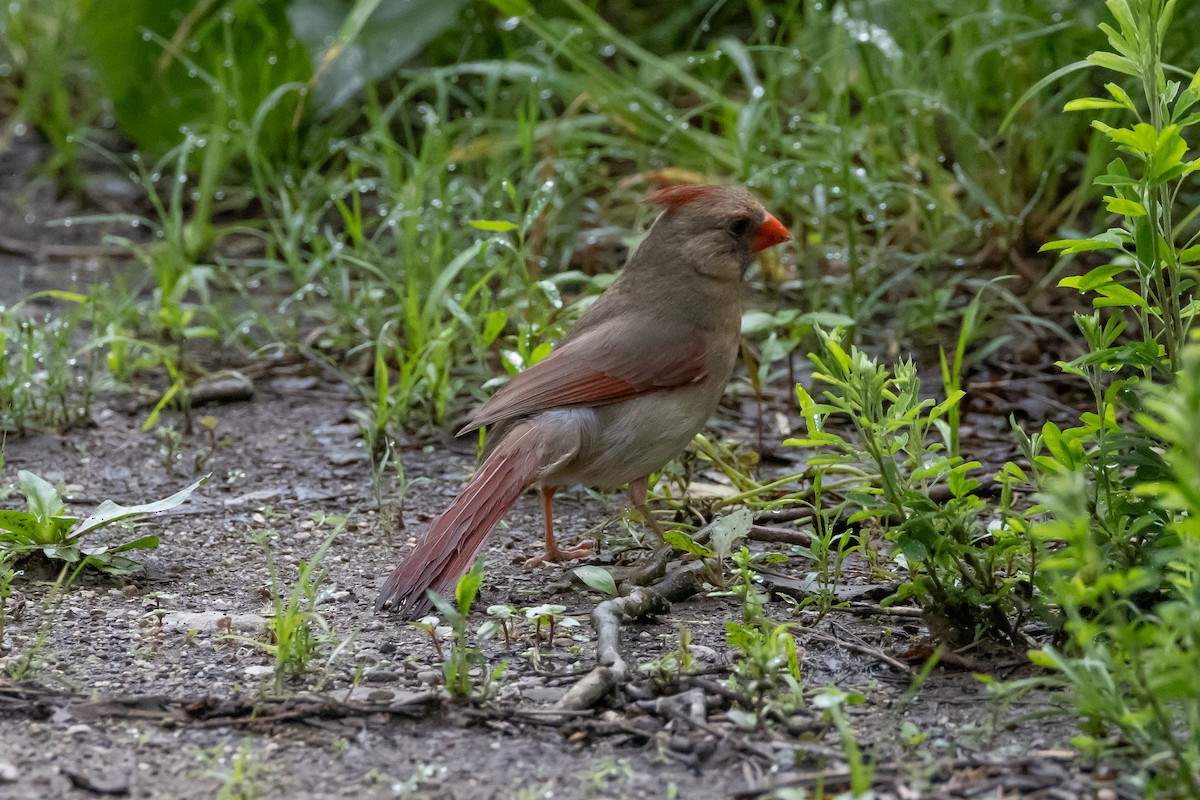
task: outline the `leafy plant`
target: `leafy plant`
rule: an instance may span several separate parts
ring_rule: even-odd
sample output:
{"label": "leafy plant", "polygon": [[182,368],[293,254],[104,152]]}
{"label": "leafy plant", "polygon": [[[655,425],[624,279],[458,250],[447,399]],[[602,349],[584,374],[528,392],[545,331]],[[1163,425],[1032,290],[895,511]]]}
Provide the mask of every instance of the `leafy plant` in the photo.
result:
{"label": "leafy plant", "polygon": [[283,692],[286,682],[305,676],[314,660],[327,653],[329,663],[350,643],[351,637],[338,641],[335,630],[324,617],[319,607],[336,591],[336,585],[330,582],[328,570],[323,564],[329,548],[343,529],[339,524],[322,542],[311,557],[299,561],[296,580],[289,591],[283,586],[271,549],[271,531],[260,531],[252,534],[250,539],[262,549],[268,568],[270,583],[271,615],[268,623],[270,640],[265,642],[240,636],[229,637],[257,646],[274,659],[274,690],[277,695]]}
{"label": "leafy plant", "polygon": [[813,706],[823,710],[826,717],[833,722],[841,742],[849,770],[850,798],[870,798],[875,774],[874,760],[865,760],[843,707],[850,705],[862,704],[864,700],[863,695],[847,693],[835,687],[828,687],[813,697]]}
{"label": "leafy plant", "polygon": [[[954,438],[944,418],[964,394],[958,389],[940,403],[921,398],[918,371],[910,360],[896,364],[894,375],[856,347],[845,350],[836,336],[822,334],[822,352],[810,356],[816,369],[812,380],[832,387],[822,392],[824,403],[818,403],[800,384],[796,388],[807,436],[789,439],[784,443],[821,449],[807,461],[810,468],[820,470],[836,467],[862,475],[860,482],[846,490],[844,503],[850,523],[871,522],[881,530],[901,563],[907,566],[908,578],[889,602],[912,598],[922,604],[941,638],[970,641],[983,632],[1018,641],[1018,621],[1026,610],[1020,588],[1027,585],[1027,570],[1019,564],[1032,558],[1030,541],[1003,531],[988,531],[979,520],[985,504],[974,492],[979,482],[967,474],[981,465],[946,453],[946,444],[929,441],[935,430],[945,442]],[[833,414],[848,418],[857,436],[849,438],[826,427]],[[949,490],[949,499],[935,502],[930,491],[939,484]]]}
{"label": "leafy plant", "polygon": [[[0,307],[0,431],[13,431],[20,435],[40,429],[66,428],[88,418],[95,389],[92,360],[76,343],[82,322],[93,307],[89,298],[74,292],[46,291],[28,295],[9,309]],[[74,308],[68,313],[44,313],[40,319],[31,317],[27,307],[39,299],[61,300]]]}
{"label": "leafy plant", "polygon": [[[483,559],[478,559],[470,572],[457,581],[454,604],[431,590],[430,598],[449,624],[452,631],[451,647],[443,662],[443,675],[447,691],[454,700],[480,702],[491,699],[497,690],[496,682],[505,669],[506,662],[501,662],[495,669],[489,667],[486,656],[469,639],[467,624],[471,608],[483,579]],[[499,626],[491,620],[477,631],[475,638],[477,643],[485,642],[494,635]]]}
{"label": "leafy plant", "polygon": [[61,495],[55,487],[32,472],[21,470],[18,475],[20,489],[26,500],[26,511],[0,510],[0,549],[20,559],[36,552],[47,558],[85,567],[91,567],[108,574],[127,574],[137,569],[137,563],[123,554],[133,550],[157,548],[159,536],[150,534],[114,545],[83,543],[83,537],[118,522],[170,510],[185,502],[193,491],[207,480],[207,475],[165,499],[133,506],[122,506],[107,499],[84,520],[65,514],[66,508]]}
{"label": "leafy plant", "polygon": [[258,800],[264,793],[261,781],[268,769],[266,764],[255,756],[251,737],[246,737],[236,751],[224,741],[206,750],[198,751],[198,755],[204,766],[198,777],[218,780],[219,784],[215,800]]}
{"label": "leafy plant", "polygon": [[752,704],[748,716],[740,721],[750,727],[761,727],[768,716],[785,718],[803,705],[803,689],[801,681],[799,656],[789,623],[776,623],[768,620],[764,612],[765,595],[759,584],[760,578],[752,569],[753,557],[749,549],[743,546],[731,556],[737,572],[730,592],[742,600],[742,621],[726,621],[726,641],[737,655],[729,682],[731,688],[746,695]]}

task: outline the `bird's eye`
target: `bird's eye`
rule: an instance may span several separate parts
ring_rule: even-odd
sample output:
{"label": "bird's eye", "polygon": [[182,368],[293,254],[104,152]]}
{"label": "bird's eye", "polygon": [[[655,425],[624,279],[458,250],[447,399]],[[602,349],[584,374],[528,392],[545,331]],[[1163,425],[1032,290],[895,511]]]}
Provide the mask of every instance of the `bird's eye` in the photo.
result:
{"label": "bird's eye", "polygon": [[732,235],[736,237],[741,237],[745,235],[753,224],[753,220],[745,217],[734,219],[730,224],[729,229]]}

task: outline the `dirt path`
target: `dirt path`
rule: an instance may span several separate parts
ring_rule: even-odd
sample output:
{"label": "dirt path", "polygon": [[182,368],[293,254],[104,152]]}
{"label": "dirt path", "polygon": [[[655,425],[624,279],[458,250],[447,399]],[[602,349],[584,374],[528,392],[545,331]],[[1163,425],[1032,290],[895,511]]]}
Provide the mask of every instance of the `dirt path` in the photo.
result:
{"label": "dirt path", "polygon": [[[740,732],[717,704],[692,723],[650,710],[656,686],[647,673],[636,681],[637,694],[598,712],[569,717],[546,713],[595,656],[587,616],[600,597],[562,581],[563,567],[526,571],[519,564],[539,548],[537,500],[526,496],[488,548],[487,579],[476,609],[503,602],[520,608],[553,601],[582,623],[532,653],[529,631],[507,648],[500,640],[487,645],[491,664],[508,661],[496,701],[475,711],[423,700],[438,672],[438,660],[425,633],[372,610],[376,586],[423,524],[455,492],[473,459],[438,446],[414,446],[403,453],[408,487],[401,531],[389,538],[375,511],[367,460],[347,415],[352,402],[344,388],[306,375],[261,378],[253,402],[209,407],[221,445],[211,454],[204,438],[184,439],[171,459],[164,457],[164,438],[140,431],[144,411],[102,408],[92,429],[8,442],[4,484],[12,484],[19,468],[65,484],[78,512],[108,497],[128,503],[163,496],[192,480],[197,468],[213,476],[184,507],[149,523],[163,543],[140,558],[146,570],[123,581],[86,578],[66,594],[32,679],[41,694],[0,683],[0,798],[81,798],[107,794],[160,798],[212,798],[234,762],[255,766],[258,796],[281,798],[368,797],[479,798],[756,796],[773,786],[845,788],[843,745],[812,704],[785,728]],[[877,762],[877,797],[1115,797],[1083,762],[1070,762],[1063,750],[1071,728],[1022,717],[1046,699],[1027,696],[1005,707],[988,705],[984,685],[963,671],[935,670],[916,697],[903,700],[912,680],[870,651],[899,656],[925,639],[919,619],[833,614],[820,624],[821,641],[798,631],[807,693],[832,685],[865,695],[848,713],[859,744]],[[266,609],[269,579],[262,550],[246,538],[253,529],[275,532],[274,555],[289,586],[298,560],[311,555],[330,528],[317,523],[320,514],[350,517],[326,561],[337,590],[323,608],[339,637],[355,634],[343,657],[288,692],[314,691],[357,707],[347,716],[311,713],[284,723],[221,719],[220,703],[270,692],[269,660],[258,647],[224,637],[225,629],[186,615],[217,611],[253,637]],[[632,664],[644,664],[674,650],[681,624],[692,632],[697,669],[718,682],[729,668],[723,623],[739,613],[731,599],[697,595],[655,620],[626,628],[622,647]],[[23,608],[10,623],[4,659],[10,663],[32,648],[48,582],[23,581],[18,587]],[[567,493],[558,509],[567,537],[581,534],[620,509],[579,493]],[[977,663],[1002,679],[1016,676],[1012,655],[977,653]],[[801,578],[808,567],[794,557],[780,570]],[[767,609],[777,619],[792,618],[788,606],[776,600]],[[100,699],[132,696],[142,701],[98,704]],[[595,563],[612,563],[611,549],[602,549]]]}

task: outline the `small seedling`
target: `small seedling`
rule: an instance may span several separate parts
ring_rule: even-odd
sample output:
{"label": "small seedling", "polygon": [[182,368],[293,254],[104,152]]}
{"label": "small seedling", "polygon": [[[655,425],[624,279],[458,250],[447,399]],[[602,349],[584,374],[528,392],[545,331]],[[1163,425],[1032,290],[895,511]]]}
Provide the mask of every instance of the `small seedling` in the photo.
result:
{"label": "small seedling", "polygon": [[[492,699],[496,690],[495,683],[507,665],[503,662],[494,669],[489,669],[486,657],[476,646],[494,635],[497,626],[485,623],[476,634],[476,645],[470,643],[467,626],[471,608],[483,579],[483,562],[480,558],[469,573],[460,578],[456,586],[455,604],[432,591],[428,595],[453,629],[449,656],[443,658],[443,671],[446,689],[453,700],[478,702]],[[478,684],[474,682],[473,671],[479,678]],[[440,645],[438,649],[441,658]]]}
{"label": "small seedling", "polygon": [[303,676],[316,658],[328,651],[330,663],[348,645],[352,637],[337,641],[335,631],[318,608],[329,598],[337,587],[328,581],[328,570],[322,566],[329,547],[341,532],[340,526],[323,541],[311,558],[299,562],[297,579],[290,591],[285,594],[271,550],[271,532],[262,531],[251,534],[251,540],[262,548],[269,572],[272,613],[269,623],[270,641],[266,642],[235,635],[227,637],[255,645],[274,658],[274,691],[278,694],[283,692],[285,681]]}
{"label": "small seedling", "polygon": [[513,621],[516,617],[517,611],[512,605],[506,604],[497,604],[488,607],[487,614],[497,622],[498,626],[504,637],[504,642],[506,647],[510,646],[513,634]]}
{"label": "small seedling", "polygon": [[197,756],[205,765],[198,777],[216,779],[220,783],[215,800],[255,800],[264,794],[260,782],[268,766],[257,759],[253,751],[251,739],[247,737],[232,757],[227,756],[230,747],[225,741],[207,750],[198,751]]}

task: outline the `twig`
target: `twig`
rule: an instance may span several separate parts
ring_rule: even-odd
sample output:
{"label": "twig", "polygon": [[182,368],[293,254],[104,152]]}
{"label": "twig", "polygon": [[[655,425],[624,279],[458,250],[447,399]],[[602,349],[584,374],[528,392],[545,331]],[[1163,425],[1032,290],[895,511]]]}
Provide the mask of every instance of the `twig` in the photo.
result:
{"label": "twig", "polygon": [[806,636],[825,642],[839,645],[853,651],[876,658],[897,670],[907,674],[911,673],[911,667],[877,649],[847,641],[821,633],[809,628],[795,628],[796,631]]}
{"label": "twig", "polygon": [[803,531],[771,526],[755,524],[751,528],[747,537],[754,541],[769,543],[783,543],[807,546],[811,544],[811,535]]}

